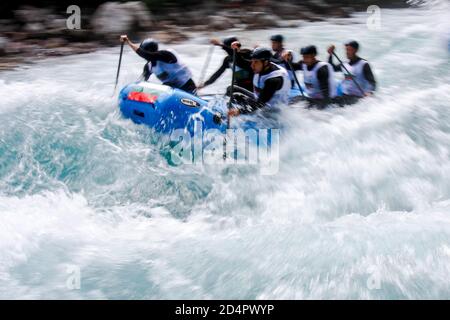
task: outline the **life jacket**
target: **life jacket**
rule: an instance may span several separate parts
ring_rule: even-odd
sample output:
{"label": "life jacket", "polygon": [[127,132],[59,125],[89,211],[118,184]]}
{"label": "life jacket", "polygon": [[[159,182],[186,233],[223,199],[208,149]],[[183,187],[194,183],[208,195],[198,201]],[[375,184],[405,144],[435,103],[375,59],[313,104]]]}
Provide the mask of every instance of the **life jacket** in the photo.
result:
{"label": "life jacket", "polygon": [[254,74],[253,82],[255,99],[258,99],[260,93],[264,88],[266,80],[277,77],[283,77],[283,84],[281,88],[276,91],[272,97],[266,104],[270,107],[275,107],[283,104],[287,106],[288,102],[291,85],[286,69],[273,63],[270,64],[275,67],[274,70],[267,74],[262,75],[258,74]]}
{"label": "life jacket", "polygon": [[304,80],[305,86],[305,90],[309,97],[316,99],[323,99],[324,97],[320,87],[320,85],[317,74],[319,69],[324,66],[327,66],[329,75],[328,80],[329,94],[330,98],[334,98],[336,95],[336,85],[334,79],[334,71],[332,67],[329,63],[320,61],[315,64],[312,70],[308,70],[307,65],[303,63]]}
{"label": "life jacket", "polygon": [[359,96],[359,97],[363,96],[361,91],[352,79],[352,78],[357,82],[364,92],[370,92],[374,90],[373,85],[365,78],[363,68],[368,63],[365,59],[361,59],[352,65],[347,62],[343,63],[344,67],[348,70],[353,77],[347,74],[346,74],[341,86],[343,94],[348,95]]}
{"label": "life jacket", "polygon": [[148,66],[150,73],[154,73],[163,84],[176,88],[181,88],[188,81],[192,78],[192,74],[186,65],[180,61],[179,57],[175,53],[173,50],[167,50],[174,54],[177,59],[177,63],[168,63],[161,61],[157,61],[156,65],[148,64]]}
{"label": "life jacket", "polygon": [[281,62],[276,64],[286,69],[287,72],[290,80],[291,82],[291,87],[294,87],[295,83],[294,71],[289,68],[288,69],[288,64],[283,60],[282,59],[282,54],[286,51],[283,47],[283,50],[280,52],[276,52],[273,56],[273,58],[277,60],[281,60]]}

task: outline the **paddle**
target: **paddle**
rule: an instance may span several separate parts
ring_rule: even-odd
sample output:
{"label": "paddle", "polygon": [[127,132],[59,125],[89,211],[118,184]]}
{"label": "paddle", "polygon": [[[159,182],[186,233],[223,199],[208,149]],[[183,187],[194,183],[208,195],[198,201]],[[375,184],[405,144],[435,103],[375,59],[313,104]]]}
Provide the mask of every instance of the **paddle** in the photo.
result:
{"label": "paddle", "polygon": [[215,46],[213,45],[209,48],[205,62],[200,75],[199,82],[198,82],[200,85],[203,84],[203,81],[208,67],[210,63]]}
{"label": "paddle", "polygon": [[[228,110],[231,109],[232,105],[234,90],[235,78],[236,60],[236,49],[233,49],[233,54],[232,73],[232,81],[230,91],[230,98],[228,106]],[[227,112],[227,129],[231,128],[230,127],[230,117]]]}
{"label": "paddle", "polygon": [[114,91],[113,96],[114,94],[115,93],[118,82],[120,70],[122,57],[123,52],[124,42],[121,43],[121,44],[119,60],[117,72],[116,77]]}
{"label": "paddle", "polygon": [[332,53],[336,58],[347,73],[348,75],[352,80],[361,92],[363,97],[364,95],[365,97],[365,93],[364,91],[358,83],[354,78],[353,76],[348,70],[345,66],[342,61],[333,50]]}
{"label": "paddle", "polygon": [[[232,104],[234,91],[235,75],[236,63],[236,49],[233,49],[233,55],[232,74],[232,81],[230,89],[230,98],[227,109],[229,110],[232,108]],[[225,160],[227,155],[226,150],[227,139],[225,134],[225,137],[223,143],[223,159]],[[227,111],[227,129],[230,129],[230,116]]]}
{"label": "paddle", "polygon": [[306,97],[305,96],[302,88],[297,77],[294,69],[291,62],[288,59],[287,62],[292,72],[297,85],[298,85],[299,88],[301,93],[302,97],[306,99]]}

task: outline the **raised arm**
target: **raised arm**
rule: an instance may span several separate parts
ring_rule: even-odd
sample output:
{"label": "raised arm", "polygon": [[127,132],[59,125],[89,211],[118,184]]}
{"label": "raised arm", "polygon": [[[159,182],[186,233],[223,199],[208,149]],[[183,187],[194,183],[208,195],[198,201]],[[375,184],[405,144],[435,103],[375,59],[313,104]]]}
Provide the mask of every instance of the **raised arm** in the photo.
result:
{"label": "raised arm", "polygon": [[297,62],[293,62],[293,58],[292,51],[284,51],[282,55],[282,59],[286,62],[286,66],[288,70],[292,70],[291,69],[289,65],[291,65],[294,72],[295,71],[302,70],[303,64],[303,63],[301,60]]}
{"label": "raised arm", "polygon": [[218,70],[202,85],[205,86],[206,86],[211,84],[215,82],[225,71],[228,68],[229,64],[229,58],[227,57],[225,57],[222,64]]}
{"label": "raised arm", "polygon": [[335,65],[333,62],[333,55],[335,48],[334,44],[333,46],[332,44],[327,50],[329,54],[328,63],[333,67],[334,71],[338,72],[342,72],[342,68],[340,64],[339,65]]}
{"label": "raised arm", "polygon": [[168,63],[176,63],[177,61],[175,55],[168,51],[162,50],[154,52],[150,52],[142,49],[140,48],[139,44],[134,43],[126,36],[128,35],[122,35],[120,38],[121,41],[127,43],[132,50],[136,52],[139,56],[148,61],[162,61]]}

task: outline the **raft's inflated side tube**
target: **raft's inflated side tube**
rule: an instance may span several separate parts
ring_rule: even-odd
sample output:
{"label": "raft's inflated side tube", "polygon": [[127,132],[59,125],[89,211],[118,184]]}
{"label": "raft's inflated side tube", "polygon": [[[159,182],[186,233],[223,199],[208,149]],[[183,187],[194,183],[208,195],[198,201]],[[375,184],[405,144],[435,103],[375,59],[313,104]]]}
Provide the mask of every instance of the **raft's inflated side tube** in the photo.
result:
{"label": "raft's inflated side tube", "polygon": [[153,128],[158,132],[167,133],[177,129],[187,129],[190,133],[194,133],[194,128],[195,120],[201,120],[203,125],[203,129],[218,129],[222,131],[226,130],[226,123],[223,112],[214,111],[207,107],[208,102],[196,96],[183,91],[166,86],[147,82],[138,82],[128,85],[122,89],[119,95],[119,104],[121,111],[125,117],[130,118],[135,122],[145,124]]}

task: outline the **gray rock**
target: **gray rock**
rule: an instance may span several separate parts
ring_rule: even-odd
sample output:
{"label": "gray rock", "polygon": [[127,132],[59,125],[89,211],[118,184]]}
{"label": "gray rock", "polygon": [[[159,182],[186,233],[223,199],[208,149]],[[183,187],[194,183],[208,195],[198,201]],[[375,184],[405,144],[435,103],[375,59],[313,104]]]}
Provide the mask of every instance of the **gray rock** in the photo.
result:
{"label": "gray rock", "polygon": [[6,52],[7,47],[9,42],[8,38],[2,37],[0,37],[0,55],[4,55]]}
{"label": "gray rock", "polygon": [[127,2],[122,5],[126,10],[133,13],[134,20],[139,28],[148,29],[152,28],[153,22],[152,16],[150,12],[144,3],[140,1],[134,1],[130,2]]}
{"label": "gray rock", "polygon": [[[161,30],[153,32],[152,31],[151,37],[156,39],[161,42],[166,43],[175,43],[179,42],[186,41],[188,38],[185,33],[180,31],[179,28],[174,28],[172,29]],[[141,34],[142,38],[143,37],[149,36],[145,34]]]}
{"label": "gray rock", "polygon": [[51,30],[61,30],[66,28],[66,17],[54,13],[49,9],[37,8],[30,6],[23,6],[16,10],[14,12],[17,21],[22,24],[22,30],[31,34],[36,33],[45,33]]}
{"label": "gray rock", "polygon": [[46,27],[50,29],[57,29],[59,30],[67,28],[66,24],[67,20],[68,19],[61,16],[52,14],[50,15],[48,15],[46,20],[45,23]]}
{"label": "gray rock", "polygon": [[11,57],[4,57],[0,62],[0,71],[8,70],[12,70],[18,67],[19,67],[20,64],[24,62],[23,58]]}
{"label": "gray rock", "polygon": [[68,43],[68,41],[62,38],[52,38],[47,40],[43,43],[43,47],[49,49],[66,46]]}
{"label": "gray rock", "polygon": [[286,2],[272,2],[271,5],[271,9],[279,16],[284,19],[300,19],[304,18],[303,11],[305,10],[301,6],[294,4]]}
{"label": "gray rock", "polygon": [[5,32],[12,32],[16,31],[20,29],[19,25],[18,24],[17,25],[15,20],[5,19],[0,19],[0,32],[4,33]]}
{"label": "gray rock", "polygon": [[34,32],[39,32],[46,29],[43,23],[39,22],[28,22],[23,28],[24,31],[27,32],[33,33]]}
{"label": "gray rock", "polygon": [[175,14],[177,15],[171,14],[177,18],[174,19],[177,25],[187,26],[200,25],[207,25],[209,24],[211,20],[211,16],[207,15],[205,12],[199,11],[192,11],[194,12],[180,13]]}
{"label": "gray rock", "polygon": [[233,20],[227,17],[222,16],[218,16],[214,15],[215,16],[210,16],[210,20],[209,27],[213,30],[224,30],[228,29],[233,28],[235,24]]}
{"label": "gray rock", "polygon": [[18,8],[20,9],[14,10],[14,14],[17,20],[23,24],[36,23],[43,23],[47,20],[47,16],[51,14],[51,10],[43,8],[38,8],[31,6],[22,6]]}
{"label": "gray rock", "polygon": [[99,6],[91,18],[90,23],[94,31],[94,32],[107,38],[117,38],[117,35],[128,33],[134,31],[142,31],[146,29],[150,29],[152,26],[152,18],[151,14],[147,9],[144,3],[137,1],[132,2],[123,3],[115,2],[106,2]]}
{"label": "gray rock", "polygon": [[326,8],[330,6],[330,4],[323,0],[308,0],[308,4],[309,3],[312,5],[323,8]]}
{"label": "gray rock", "polygon": [[280,25],[279,20],[280,22],[281,18],[275,15],[262,12],[254,12],[256,13],[252,13],[252,18],[247,20],[249,23],[247,28],[250,29],[262,29],[266,28],[279,27]]}
{"label": "gray rock", "polygon": [[[81,41],[86,42],[99,40],[99,36],[96,34],[91,30],[87,29],[77,30],[63,29],[60,33],[60,35],[70,42],[77,41]],[[117,37],[113,39],[117,42]]]}
{"label": "gray rock", "polygon": [[174,12],[170,13],[167,17],[176,25],[181,26],[206,25],[208,25],[208,24],[211,19],[211,17],[200,11],[193,11],[189,12]]}

